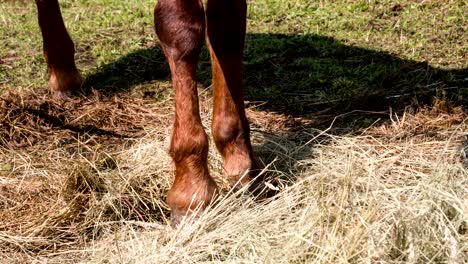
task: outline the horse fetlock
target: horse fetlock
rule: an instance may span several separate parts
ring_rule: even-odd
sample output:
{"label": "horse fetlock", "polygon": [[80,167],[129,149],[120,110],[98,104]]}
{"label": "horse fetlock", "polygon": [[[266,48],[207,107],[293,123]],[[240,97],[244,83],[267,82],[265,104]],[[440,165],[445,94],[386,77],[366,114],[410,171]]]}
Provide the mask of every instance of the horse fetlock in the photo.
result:
{"label": "horse fetlock", "polygon": [[176,225],[180,223],[185,216],[189,216],[200,210],[204,210],[210,203],[216,194],[217,190],[217,186],[213,179],[209,176],[207,168],[193,168],[190,170],[186,170],[186,168],[176,168],[176,177],[173,186],[168,192],[167,197],[167,202],[171,209],[171,222]]}
{"label": "horse fetlock", "polygon": [[249,135],[249,129],[248,124],[243,124],[240,122],[223,123],[216,120],[213,124],[213,135],[217,148],[223,157],[224,165],[224,176],[232,186],[241,187],[247,185],[255,175],[255,174],[258,169],[258,163],[251,146]]}
{"label": "horse fetlock", "polygon": [[53,96],[57,98],[66,98],[70,97],[80,89],[83,82],[83,78],[76,68],[66,69],[59,69],[51,67],[50,70],[49,85]]}
{"label": "horse fetlock", "polygon": [[260,167],[256,158],[253,152],[245,149],[243,150],[235,146],[227,146],[226,148],[231,149],[224,152],[223,158],[224,162],[224,177],[228,180],[230,184],[236,188],[240,188],[249,184],[252,180],[258,173]]}

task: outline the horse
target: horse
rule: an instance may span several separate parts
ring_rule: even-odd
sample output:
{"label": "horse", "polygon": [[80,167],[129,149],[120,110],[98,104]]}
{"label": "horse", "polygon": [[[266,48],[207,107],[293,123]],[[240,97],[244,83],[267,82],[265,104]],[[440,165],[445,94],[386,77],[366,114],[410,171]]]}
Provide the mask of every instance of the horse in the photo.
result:
{"label": "horse", "polygon": [[[234,186],[247,186],[258,169],[258,163],[251,144],[249,124],[245,114],[244,95],[242,80],[243,54],[246,30],[246,17],[247,5],[246,0],[207,0],[205,9],[202,0],[158,0],[154,10],[154,19],[155,31],[170,68],[172,84],[175,95],[175,114],[169,150],[169,154],[175,165],[175,179],[167,194],[167,202],[171,210],[171,221],[176,224],[185,216],[193,214],[198,209],[204,210],[216,196],[218,186],[210,175],[207,162],[208,150],[208,138],[201,123],[197,90],[196,71],[200,53],[206,38],[208,45],[212,65],[213,99],[212,135],[217,149],[223,158],[224,168],[223,176]],[[75,51],[73,42],[64,24],[59,5],[58,0],[36,0],[39,24],[43,39],[43,50],[49,73],[49,85],[52,96],[59,98],[69,98],[80,90],[83,80],[76,66],[74,59]]]}

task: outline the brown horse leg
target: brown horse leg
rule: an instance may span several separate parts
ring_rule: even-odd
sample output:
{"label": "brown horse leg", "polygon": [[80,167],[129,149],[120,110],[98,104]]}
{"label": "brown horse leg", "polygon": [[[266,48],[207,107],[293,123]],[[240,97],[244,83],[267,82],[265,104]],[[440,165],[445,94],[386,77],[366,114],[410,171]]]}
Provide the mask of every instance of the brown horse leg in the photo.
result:
{"label": "brown horse leg", "polygon": [[74,45],[65,27],[57,0],[36,0],[38,12],[38,18],[43,38],[43,48],[46,61],[47,62],[50,76],[49,83],[53,96],[62,98],[71,96],[71,94],[79,89],[82,83],[82,78],[76,67],[74,59]]}
{"label": "brown horse leg", "polygon": [[225,177],[233,184],[237,182],[242,186],[248,183],[258,167],[255,156],[252,150],[249,133],[249,125],[245,114],[244,103],[244,95],[242,81],[242,67],[244,43],[246,28],[246,0],[208,0],[207,7],[207,32],[213,69],[214,101],[212,132],[216,146],[223,158],[224,162]]}
{"label": "brown horse leg", "polygon": [[217,188],[215,183],[209,174],[207,165],[208,141],[202,125],[199,110],[197,88],[195,77],[199,55],[204,42],[205,30],[205,16],[201,0],[159,0],[155,9],[155,28],[162,47],[170,66],[173,86],[175,91],[175,118],[171,141],[170,152],[175,164],[175,180],[167,195],[167,200],[171,210],[172,221],[176,223],[180,221],[182,217],[198,207],[205,208],[213,197]]}

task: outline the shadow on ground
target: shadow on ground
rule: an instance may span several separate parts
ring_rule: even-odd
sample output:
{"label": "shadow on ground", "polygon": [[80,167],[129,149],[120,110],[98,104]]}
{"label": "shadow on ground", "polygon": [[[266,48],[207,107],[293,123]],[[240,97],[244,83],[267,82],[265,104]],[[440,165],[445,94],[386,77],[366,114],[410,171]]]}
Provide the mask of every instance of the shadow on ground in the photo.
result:
{"label": "shadow on ground", "polygon": [[[418,62],[402,59],[389,53],[356,47],[348,46],[332,38],[315,35],[248,34],[246,40],[244,67],[244,77],[247,106],[257,112],[275,113],[282,116],[286,127],[280,134],[284,138],[296,140],[301,144],[308,140],[298,135],[298,131],[310,128],[324,129],[329,127],[333,120],[334,126],[327,132],[334,134],[352,133],[377,122],[385,122],[389,116],[388,111],[401,112],[408,108],[414,109],[432,103],[435,98],[443,98],[452,106],[468,106],[467,69],[444,70],[432,67],[425,62]],[[131,91],[135,86],[155,80],[170,80],[170,73],[163,54],[159,46],[148,49],[138,50],[96,70],[93,74],[87,76],[84,87],[85,91],[98,90],[107,95],[122,92]],[[209,55],[205,48],[202,53],[199,66],[198,77],[201,84],[206,87],[210,87],[211,79]],[[269,163],[274,157],[268,153],[273,146],[256,146],[264,162]],[[253,124],[253,129],[264,130],[266,138],[270,129],[259,124]],[[292,163],[286,162],[278,167],[289,167]],[[152,96],[152,90],[147,90],[144,94]],[[277,135],[278,131],[270,131]]]}
{"label": "shadow on ground", "polygon": [[[244,67],[244,80],[246,88],[246,99],[249,105],[255,105],[258,109],[303,117],[328,114],[333,116],[354,110],[385,111],[390,106],[396,111],[401,110],[408,106],[418,106],[431,103],[435,96],[444,97],[455,105],[468,106],[467,69],[442,70],[432,67],[425,62],[418,62],[402,59],[394,55],[383,52],[348,46],[332,38],[314,35],[247,34]],[[89,92],[91,88],[101,91],[104,95],[130,90],[137,85],[155,80],[170,80],[170,72],[160,47],[156,47],[134,51],[116,61],[99,68],[86,78],[84,89]],[[205,87],[210,85],[210,65],[208,53],[203,50],[199,66],[199,80]]]}

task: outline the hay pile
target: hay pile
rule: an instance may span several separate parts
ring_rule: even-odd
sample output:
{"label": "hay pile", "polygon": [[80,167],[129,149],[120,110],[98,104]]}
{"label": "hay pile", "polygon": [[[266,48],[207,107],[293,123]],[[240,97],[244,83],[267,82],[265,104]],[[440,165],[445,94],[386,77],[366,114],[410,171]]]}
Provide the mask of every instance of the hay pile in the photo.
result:
{"label": "hay pile", "polygon": [[[163,187],[156,176],[159,171],[154,171],[137,180],[127,177],[129,171],[136,171],[132,168],[121,164],[117,159],[119,153],[136,144],[150,135],[154,139],[164,140],[167,136],[167,124],[170,124],[171,115],[160,114],[171,112],[151,101],[126,97],[101,98],[98,94],[90,98],[81,98],[65,102],[52,100],[45,94],[22,94],[6,93],[0,99],[0,217],[1,221],[0,234],[0,259],[34,258],[41,255],[57,252],[63,249],[80,248],[85,241],[90,241],[100,232],[96,225],[100,221],[106,221],[126,219],[130,220],[159,221],[168,213],[163,199],[169,178]],[[159,153],[153,153],[159,161],[167,159],[163,145]],[[152,112],[159,108],[163,108],[160,113]],[[144,211],[144,217],[137,212]]]}
{"label": "hay pile", "polygon": [[[440,105],[431,109],[397,116],[392,114],[390,121],[347,135],[331,135],[306,126],[292,130],[285,124],[291,121],[279,115],[268,115],[249,110],[249,117],[253,122],[253,139],[256,150],[267,166],[265,190],[278,192],[274,197],[260,199],[239,193],[223,193],[212,207],[195,219],[188,219],[176,229],[168,224],[168,209],[164,199],[172,179],[171,162],[166,152],[171,120],[171,98],[156,104],[151,101],[126,97],[81,99],[64,103],[56,102],[39,95],[24,96],[9,94],[1,98],[0,132],[2,140],[0,144],[0,258],[7,263],[42,261],[50,263],[190,263],[209,262],[250,263],[330,263],[365,262],[416,263],[439,262],[462,263],[468,259],[468,162],[467,157],[468,123],[466,113],[459,109],[447,109]],[[210,164],[212,173],[224,188],[225,184],[218,176],[222,174],[222,163],[218,154],[211,147]],[[209,97],[202,96],[202,120],[209,127]],[[267,134],[262,123],[275,124]],[[265,122],[264,118],[272,118],[276,122]]]}

